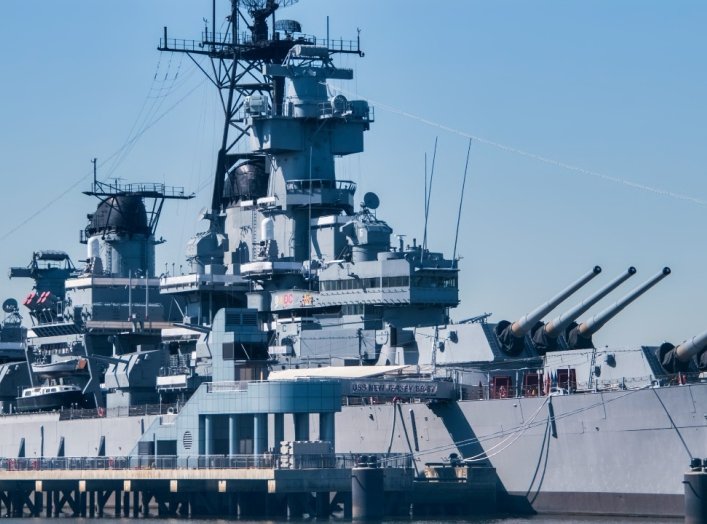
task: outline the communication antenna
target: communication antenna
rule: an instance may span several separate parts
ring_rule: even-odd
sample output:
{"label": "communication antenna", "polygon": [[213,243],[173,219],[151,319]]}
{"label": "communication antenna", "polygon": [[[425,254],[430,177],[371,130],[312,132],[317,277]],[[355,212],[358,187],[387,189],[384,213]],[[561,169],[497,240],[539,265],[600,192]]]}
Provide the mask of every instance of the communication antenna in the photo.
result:
{"label": "communication antenna", "polygon": [[375,210],[380,206],[380,200],[376,193],[370,192],[364,193],[363,202],[363,207],[371,210]]}
{"label": "communication antenna", "polygon": [[455,234],[455,238],[453,252],[452,262],[455,267],[456,265],[456,258],[457,246],[460,223],[464,195],[468,169],[470,155],[470,151],[472,143],[472,139],[469,139],[468,150],[467,149],[466,161],[461,192],[458,213]]}
{"label": "communication antenna", "polygon": [[8,298],[3,302],[2,307],[3,311],[6,313],[12,313],[18,311],[19,309],[18,303],[16,299],[12,298]]}
{"label": "communication antenna", "polygon": [[437,148],[438,141],[438,137],[435,137],[435,141],[431,168],[430,173],[429,181],[428,183],[426,168],[425,171],[425,187],[426,189],[425,194],[426,196],[424,212],[424,219],[423,252],[427,249],[427,230],[429,214],[429,210],[434,173]]}

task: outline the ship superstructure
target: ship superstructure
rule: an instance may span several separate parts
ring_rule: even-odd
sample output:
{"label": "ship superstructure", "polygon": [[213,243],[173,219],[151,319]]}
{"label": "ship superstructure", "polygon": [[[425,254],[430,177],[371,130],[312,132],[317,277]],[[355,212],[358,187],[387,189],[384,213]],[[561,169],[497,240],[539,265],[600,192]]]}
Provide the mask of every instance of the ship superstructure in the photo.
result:
{"label": "ship superstructure", "polygon": [[[162,329],[171,325],[168,320],[179,319],[177,311],[159,291],[160,278],[155,274],[155,246],[163,241],[154,236],[164,200],[190,198],[181,188],[166,187],[161,184],[118,184],[98,182],[95,178],[92,188],[84,194],[99,199],[95,212],[88,215],[88,224],[79,237],[88,250],[83,269],[77,269],[65,252],[37,251],[28,267],[11,268],[11,277],[31,278],[36,284],[24,302],[33,321],[26,350],[29,367],[29,387],[18,395],[18,402],[26,412],[38,407],[56,409],[67,407],[98,408],[126,406],[156,401],[155,376],[168,356],[161,346]],[[44,394],[54,397],[52,402],[24,402]],[[62,392],[66,394],[66,400],[61,400]]]}
{"label": "ship superstructure", "polygon": [[[223,140],[217,167],[208,230],[190,241],[188,257],[195,275],[205,274],[231,288],[231,303],[237,306],[236,291],[248,291],[240,306],[256,310],[262,330],[271,333],[267,353],[279,366],[392,363],[398,338],[409,336],[408,328],[445,324],[449,318],[448,309],[458,304],[457,263],[420,245],[391,244],[392,227],[375,215],[380,203],[376,194],[368,193],[359,201],[355,200],[356,183],[336,178],[334,158],[363,152],[364,134],[374,121],[373,110],[365,100],[351,100],[328,89],[327,80],[352,80],[354,71],[335,67],[333,60],[338,53],[362,54],[359,41],[325,41],[303,34],[298,23],[288,20],[275,20],[269,33],[260,17],[266,11],[231,4],[229,30],[222,36],[206,30],[201,43],[170,39],[166,30],[159,49],[209,58],[221,75],[209,77],[221,91],[226,115]],[[255,19],[248,33],[238,32],[247,10]],[[179,279],[167,278],[162,290],[172,293]],[[274,16],[279,4],[269,1],[260,7]],[[188,307],[188,292],[184,291],[184,306]],[[220,304],[225,305],[224,293],[219,293]]]}

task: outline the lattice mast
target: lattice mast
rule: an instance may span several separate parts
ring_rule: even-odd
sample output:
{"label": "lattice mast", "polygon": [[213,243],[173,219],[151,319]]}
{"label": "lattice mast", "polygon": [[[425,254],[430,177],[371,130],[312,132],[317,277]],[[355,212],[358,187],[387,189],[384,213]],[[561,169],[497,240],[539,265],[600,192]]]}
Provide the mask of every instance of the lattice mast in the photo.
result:
{"label": "lattice mast", "polygon": [[[244,105],[248,96],[270,94],[274,116],[282,115],[285,79],[281,76],[272,77],[264,73],[266,64],[283,64],[290,50],[297,44],[326,45],[330,54],[343,53],[363,55],[358,40],[355,47],[329,48],[329,41],[318,41],[314,37],[299,35],[295,38],[291,35],[300,31],[299,24],[285,19],[279,28],[274,15],[278,9],[295,3],[299,0],[230,0],[230,13],[226,18],[226,32],[216,32],[216,0],[212,0],[211,30],[206,24],[201,41],[170,38],[166,26],[158,50],[185,53],[218,90],[224,114],[223,134],[217,160],[211,205],[212,213],[210,218],[213,224],[222,204],[224,181],[231,170],[242,160],[263,158],[263,153],[239,152],[238,144],[248,135],[249,125],[244,117]],[[210,59],[208,64],[203,64],[202,57]]]}

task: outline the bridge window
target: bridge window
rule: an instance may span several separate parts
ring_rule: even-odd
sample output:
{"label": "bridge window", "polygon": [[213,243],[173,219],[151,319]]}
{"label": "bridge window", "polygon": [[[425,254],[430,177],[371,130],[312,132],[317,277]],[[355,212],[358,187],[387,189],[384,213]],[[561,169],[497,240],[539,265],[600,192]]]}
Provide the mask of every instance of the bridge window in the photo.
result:
{"label": "bridge window", "polygon": [[376,277],[371,278],[359,278],[336,280],[326,280],[320,281],[320,291],[332,291],[351,290],[376,288],[380,287],[380,278]]}
{"label": "bridge window", "polygon": [[382,287],[386,288],[389,287],[405,287],[409,286],[410,282],[409,276],[395,276],[393,277],[382,277]]}
{"label": "bridge window", "polygon": [[413,287],[440,288],[457,288],[457,276],[415,276],[412,280]]}
{"label": "bridge window", "polygon": [[353,305],[341,305],[341,311],[342,315],[364,315],[364,306],[361,304],[355,304]]}

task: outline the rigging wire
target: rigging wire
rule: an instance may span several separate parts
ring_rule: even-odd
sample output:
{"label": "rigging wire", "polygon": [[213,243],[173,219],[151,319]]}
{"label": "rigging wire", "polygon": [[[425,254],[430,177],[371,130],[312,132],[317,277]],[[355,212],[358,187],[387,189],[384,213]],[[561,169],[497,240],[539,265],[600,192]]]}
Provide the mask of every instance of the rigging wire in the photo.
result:
{"label": "rigging wire", "polygon": [[[78,186],[85,180],[93,175],[92,168],[58,195],[51,199],[26,218],[0,236],[0,241],[9,237],[35,218],[43,213]],[[199,88],[206,81],[203,80],[196,85],[171,105],[130,140],[111,154],[103,161],[98,164],[99,167],[104,166],[119,155],[125,148],[130,146],[138,140],[150,129],[160,121],[184,100]],[[104,181],[108,177],[103,177]]]}
{"label": "rigging wire", "polygon": [[[170,76],[170,72],[172,65],[172,57],[170,59],[161,84],[157,89],[155,94],[152,94],[154,82],[148,93],[146,101],[151,99],[152,103],[144,116],[140,114],[144,108],[144,104],[137,116],[127,140],[130,141],[134,135],[140,134],[160,110],[167,98],[174,92],[182,88],[193,74],[193,69],[188,73],[179,84],[177,84],[184,56],[180,55],[180,60],[168,86],[166,83]],[[109,168],[105,178],[111,178],[113,174],[128,156],[132,151],[137,141],[132,141],[132,145],[124,150],[122,153]],[[134,131],[139,122],[139,131]]]}
{"label": "rigging wire", "polygon": [[653,389],[657,399],[669,420],[673,429],[674,429],[688,456],[691,460],[695,456],[691,451],[681,433],[674,421],[669,411],[660,397],[656,389]]}
{"label": "rigging wire", "polygon": [[[158,60],[151,84],[141,106],[129,131],[127,140],[132,138],[139,123],[144,113],[148,103],[153,98],[152,93],[155,89],[155,85],[161,70],[163,53],[158,54]],[[123,155],[119,155],[115,162],[108,168],[107,178],[111,178],[110,177],[117,167],[122,161]],[[167,74],[171,65],[172,56],[170,54],[170,59],[167,66],[166,74]]]}
{"label": "rigging wire", "polygon": [[[376,101],[366,97],[362,97],[383,110],[415,120],[424,124],[477,142],[507,152],[528,158],[578,174],[599,179],[616,184],[670,198],[688,202],[701,206],[707,206],[707,200],[702,199],[636,182],[622,178],[609,175],[580,167],[561,161],[504,144],[462,131],[411,113]],[[348,90],[338,89],[341,93],[352,95]]]}
{"label": "rigging wire", "polygon": [[[506,430],[502,429],[481,437],[474,437],[455,441],[418,452],[403,455],[409,456],[414,459],[422,456],[441,452],[457,450],[461,447],[473,444],[479,444],[483,442],[499,438],[503,438],[516,433],[521,430],[525,431],[546,424],[545,420],[528,423]],[[634,390],[629,390],[625,393],[609,399],[604,399],[602,393],[602,400],[598,402],[578,408],[574,410],[559,414],[555,414],[554,419],[556,421],[577,415],[596,408],[622,399],[643,390],[644,389],[636,389]],[[550,397],[547,397],[543,405],[545,404]]]}

